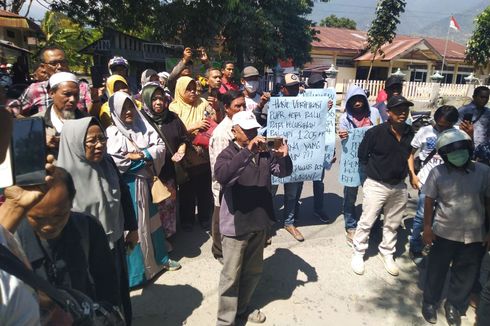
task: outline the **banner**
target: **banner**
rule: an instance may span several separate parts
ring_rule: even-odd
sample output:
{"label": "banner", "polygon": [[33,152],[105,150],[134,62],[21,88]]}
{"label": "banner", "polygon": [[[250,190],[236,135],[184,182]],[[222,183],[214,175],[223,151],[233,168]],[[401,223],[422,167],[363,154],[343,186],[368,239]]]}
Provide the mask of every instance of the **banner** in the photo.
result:
{"label": "banner", "polygon": [[361,181],[365,178],[361,174],[359,167],[358,150],[360,144],[363,139],[366,132],[370,127],[363,127],[349,130],[348,138],[342,141],[342,153],[340,162],[339,177],[339,182],[345,186],[352,187],[356,187],[361,185]]}
{"label": "banner", "polygon": [[274,184],[312,180],[320,180],[323,172],[325,156],[326,134],[328,103],[328,97],[307,97],[300,96],[296,97],[272,97],[269,104],[267,130],[268,136],[277,136],[284,137],[288,140],[289,154],[293,162],[293,172],[291,176],[284,178],[279,178],[273,177],[272,182]]}

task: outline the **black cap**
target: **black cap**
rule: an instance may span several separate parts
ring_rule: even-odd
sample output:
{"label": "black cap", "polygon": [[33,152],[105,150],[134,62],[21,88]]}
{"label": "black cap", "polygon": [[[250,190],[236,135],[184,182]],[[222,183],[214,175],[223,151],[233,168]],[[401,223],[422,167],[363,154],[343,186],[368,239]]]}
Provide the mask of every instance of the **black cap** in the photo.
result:
{"label": "black cap", "polygon": [[409,107],[412,106],[414,106],[414,103],[410,101],[409,101],[404,97],[400,95],[396,95],[394,96],[393,96],[388,100],[387,107],[389,109],[403,105],[405,105]]}
{"label": "black cap", "polygon": [[309,77],[307,82],[308,86],[310,86],[319,82],[324,82],[324,79],[322,75],[318,73],[312,73]]}
{"label": "black cap", "polygon": [[385,89],[387,89],[395,85],[403,85],[403,78],[399,76],[394,76],[392,75],[386,80],[385,85]]}

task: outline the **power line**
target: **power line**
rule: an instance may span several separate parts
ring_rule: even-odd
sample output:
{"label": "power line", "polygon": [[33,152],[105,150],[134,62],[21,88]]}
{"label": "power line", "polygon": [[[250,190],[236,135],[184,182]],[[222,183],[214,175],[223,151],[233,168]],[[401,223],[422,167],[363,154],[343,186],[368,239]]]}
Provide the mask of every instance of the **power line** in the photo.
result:
{"label": "power line", "polygon": [[37,3],[44,8],[49,11],[50,10],[52,9],[48,7],[42,3],[41,2],[40,0],[36,0]]}

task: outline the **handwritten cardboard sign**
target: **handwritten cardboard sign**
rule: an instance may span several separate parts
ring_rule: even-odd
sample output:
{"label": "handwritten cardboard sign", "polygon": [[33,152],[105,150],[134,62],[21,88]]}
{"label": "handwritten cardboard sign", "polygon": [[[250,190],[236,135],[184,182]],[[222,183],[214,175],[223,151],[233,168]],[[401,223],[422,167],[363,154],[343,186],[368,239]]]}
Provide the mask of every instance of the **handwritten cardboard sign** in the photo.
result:
{"label": "handwritten cardboard sign", "polygon": [[362,181],[364,178],[359,168],[358,149],[360,144],[363,139],[366,132],[370,127],[364,127],[348,130],[349,134],[347,139],[342,141],[342,153],[340,163],[339,178],[339,182],[345,186],[351,187],[355,187],[360,186]]}
{"label": "handwritten cardboard sign", "polygon": [[320,180],[323,171],[325,155],[325,148],[327,117],[327,111],[328,99],[325,97],[299,97],[273,97],[270,101],[268,115],[268,136],[281,136],[287,138],[289,149],[289,154],[293,162],[293,172],[291,176],[281,179],[273,177],[274,184],[312,180]]}
{"label": "handwritten cardboard sign", "polygon": [[300,96],[307,97],[324,97],[328,99],[328,101],[332,101],[333,105],[331,109],[327,111],[327,118],[325,138],[325,159],[324,166],[327,170],[331,168],[331,162],[335,154],[335,149],[336,135],[335,131],[336,113],[335,102],[336,104],[336,93],[335,88],[331,87],[330,88],[316,89],[306,89]]}

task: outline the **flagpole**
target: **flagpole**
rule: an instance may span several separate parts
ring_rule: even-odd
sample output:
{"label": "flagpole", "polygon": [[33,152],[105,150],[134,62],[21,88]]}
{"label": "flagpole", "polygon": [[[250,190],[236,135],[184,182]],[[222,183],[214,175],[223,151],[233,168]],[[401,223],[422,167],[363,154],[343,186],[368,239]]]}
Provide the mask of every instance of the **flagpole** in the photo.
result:
{"label": "flagpole", "polygon": [[[441,74],[443,74],[445,61],[445,58],[447,50],[449,34],[451,28],[451,24],[449,24],[446,39],[444,51],[442,64],[441,69]],[[451,15],[450,19],[450,21],[452,17]]]}

